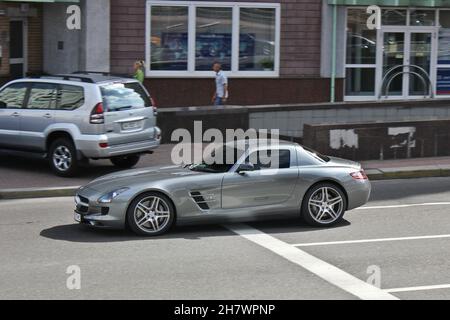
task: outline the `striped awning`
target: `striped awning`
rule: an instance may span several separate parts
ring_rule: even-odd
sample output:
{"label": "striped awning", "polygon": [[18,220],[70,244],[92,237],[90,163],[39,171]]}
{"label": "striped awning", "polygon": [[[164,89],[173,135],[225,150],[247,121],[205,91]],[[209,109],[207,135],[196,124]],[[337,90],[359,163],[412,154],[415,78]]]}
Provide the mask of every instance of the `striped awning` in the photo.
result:
{"label": "striped awning", "polygon": [[350,6],[366,6],[375,5],[382,6],[415,7],[450,7],[450,0],[328,0],[328,4],[332,4]]}

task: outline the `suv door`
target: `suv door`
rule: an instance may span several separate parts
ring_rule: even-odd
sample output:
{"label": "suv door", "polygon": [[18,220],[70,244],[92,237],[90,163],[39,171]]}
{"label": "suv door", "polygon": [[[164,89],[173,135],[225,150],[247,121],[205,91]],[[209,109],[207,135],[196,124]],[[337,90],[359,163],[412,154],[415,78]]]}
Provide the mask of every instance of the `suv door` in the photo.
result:
{"label": "suv door", "polygon": [[0,93],[0,102],[1,106],[0,111],[0,147],[9,148],[15,147],[14,148],[21,147],[20,130],[20,118],[29,83],[23,82],[14,83],[4,88]]}
{"label": "suv door", "polygon": [[102,99],[105,110],[104,118],[105,124],[105,129],[108,136],[108,141],[111,146],[149,140],[156,138],[156,129],[155,131],[156,122],[150,97],[146,91],[139,82],[117,82],[108,84],[101,86]]}
{"label": "suv door", "polygon": [[56,106],[57,88],[57,84],[38,82],[36,82],[31,85],[27,101],[21,115],[20,127],[22,138],[24,148],[37,151],[44,151],[46,148],[46,140],[45,131],[54,121],[54,114]]}
{"label": "suv door", "polygon": [[264,206],[283,203],[288,200],[291,196],[298,180],[299,174],[295,150],[288,148],[278,150],[278,155],[274,152],[271,156],[278,156],[278,164],[272,165],[268,163],[271,158],[270,153],[257,151],[247,156],[245,162],[253,164],[255,171],[250,171],[240,174],[236,172],[230,172],[225,174],[222,187],[222,208],[227,209],[251,207]]}

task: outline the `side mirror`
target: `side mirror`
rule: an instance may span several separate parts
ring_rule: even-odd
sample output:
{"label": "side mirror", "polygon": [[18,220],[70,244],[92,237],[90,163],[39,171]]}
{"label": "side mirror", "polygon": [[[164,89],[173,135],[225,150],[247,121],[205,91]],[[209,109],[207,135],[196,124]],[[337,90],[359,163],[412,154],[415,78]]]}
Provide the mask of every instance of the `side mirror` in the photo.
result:
{"label": "side mirror", "polygon": [[7,104],[5,102],[1,101],[0,102],[0,109],[6,109],[7,108]]}
{"label": "side mirror", "polygon": [[244,164],[240,164],[237,171],[240,174],[242,174],[246,172],[254,171],[255,169],[254,165],[250,163],[242,163]]}

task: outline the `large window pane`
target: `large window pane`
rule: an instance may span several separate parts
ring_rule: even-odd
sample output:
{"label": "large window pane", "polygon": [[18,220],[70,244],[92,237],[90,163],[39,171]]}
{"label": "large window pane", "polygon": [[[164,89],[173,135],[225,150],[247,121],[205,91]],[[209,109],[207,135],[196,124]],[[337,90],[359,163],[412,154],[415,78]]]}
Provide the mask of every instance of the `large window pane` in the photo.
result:
{"label": "large window pane", "polygon": [[367,15],[365,10],[357,9],[350,9],[348,12],[347,37],[347,64],[376,64],[376,30],[369,30],[367,27]]}
{"label": "large window pane", "polygon": [[450,64],[450,11],[445,10],[441,10],[440,15],[439,21],[440,21],[439,37],[438,60],[438,64]]}
{"label": "large window pane", "polygon": [[275,9],[267,8],[240,8],[240,26],[239,49],[239,70],[262,71],[274,71],[275,47]]}
{"label": "large window pane", "polygon": [[188,7],[168,6],[151,6],[151,55],[150,70],[187,70],[188,50]]}
{"label": "large window pane", "polygon": [[437,80],[436,89],[437,95],[450,95],[450,68],[437,68]]}
{"label": "large window pane", "polygon": [[433,10],[412,10],[410,14],[410,25],[413,26],[434,26],[436,22],[436,12]]}
{"label": "large window pane", "polygon": [[375,68],[347,68],[346,73],[346,96],[375,96]]}
{"label": "large window pane", "polygon": [[222,64],[223,70],[231,70],[232,35],[232,8],[225,8],[217,7],[213,8],[205,7],[198,7],[196,11],[196,49],[195,60],[196,58],[195,69],[198,71],[202,71],[211,70],[213,62],[218,62]]}
{"label": "large window pane", "polygon": [[382,24],[385,25],[406,25],[407,23],[407,10],[389,9],[385,9],[387,10],[382,10]]}

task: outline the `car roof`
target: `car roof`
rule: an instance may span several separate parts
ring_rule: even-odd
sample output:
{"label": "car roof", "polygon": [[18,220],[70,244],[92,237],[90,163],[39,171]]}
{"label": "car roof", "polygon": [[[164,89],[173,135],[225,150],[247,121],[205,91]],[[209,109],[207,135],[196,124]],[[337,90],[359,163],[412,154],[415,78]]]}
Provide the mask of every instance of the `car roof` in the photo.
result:
{"label": "car roof", "polygon": [[36,81],[41,82],[48,80],[59,81],[65,81],[73,83],[98,84],[116,82],[137,82],[137,80],[129,77],[104,73],[80,72],[70,74],[65,74],[45,75],[41,76],[18,79],[12,82],[32,81]]}
{"label": "car roof", "polygon": [[123,76],[104,73],[94,73],[86,72],[84,73],[78,72],[73,74],[67,74],[49,75],[40,78],[52,79],[56,79],[67,80],[71,81],[72,80],[84,82],[95,83],[100,83],[126,80],[127,81],[136,81],[138,80]]}
{"label": "car roof", "polygon": [[287,147],[288,146],[298,147],[301,146],[297,143],[289,141],[277,139],[244,139],[246,140],[239,139],[241,140],[237,140],[224,143],[228,147],[242,146],[244,143],[246,149],[250,146],[258,146],[258,147],[262,146],[273,147],[274,145]]}

